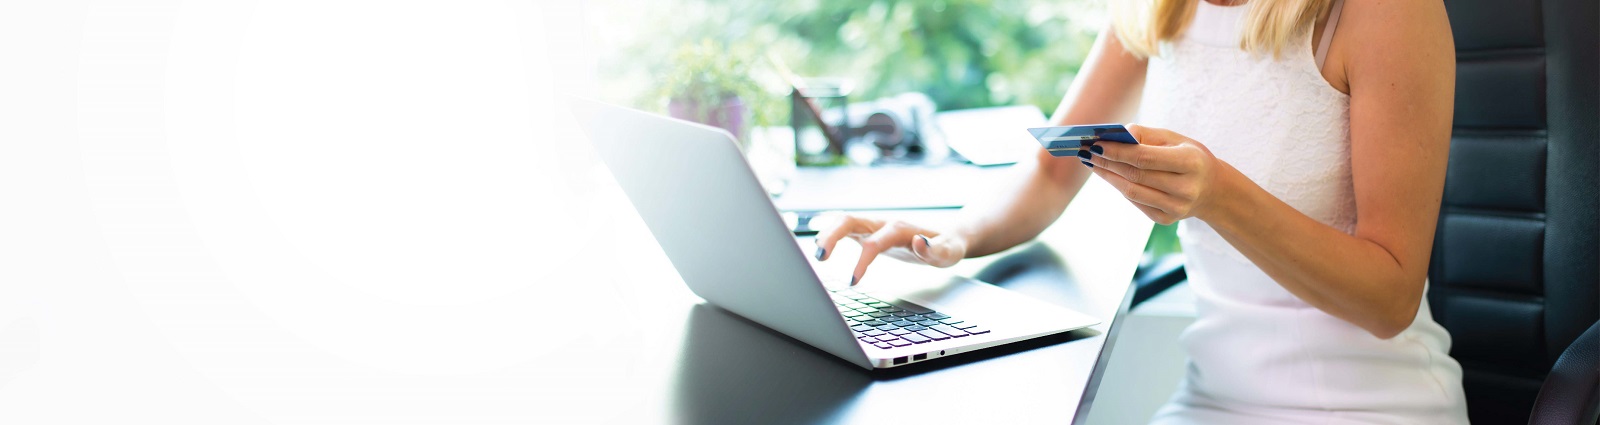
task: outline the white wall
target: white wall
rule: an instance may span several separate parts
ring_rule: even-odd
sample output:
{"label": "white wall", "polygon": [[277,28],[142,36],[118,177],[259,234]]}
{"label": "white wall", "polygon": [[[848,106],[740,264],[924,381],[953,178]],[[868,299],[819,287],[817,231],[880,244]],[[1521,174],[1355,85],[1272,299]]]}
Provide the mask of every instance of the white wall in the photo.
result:
{"label": "white wall", "polygon": [[[554,406],[497,401],[539,399],[476,373],[522,368],[546,348],[579,339],[576,330],[553,329],[534,337],[527,324],[554,320],[583,306],[550,302],[584,271],[562,266],[574,250],[601,246],[608,232],[589,211],[598,170],[558,95],[595,92],[578,2],[78,1],[0,2],[0,423],[298,423],[423,420],[450,416],[458,423],[527,420]],[[499,374],[503,379],[538,379],[527,371]]]}

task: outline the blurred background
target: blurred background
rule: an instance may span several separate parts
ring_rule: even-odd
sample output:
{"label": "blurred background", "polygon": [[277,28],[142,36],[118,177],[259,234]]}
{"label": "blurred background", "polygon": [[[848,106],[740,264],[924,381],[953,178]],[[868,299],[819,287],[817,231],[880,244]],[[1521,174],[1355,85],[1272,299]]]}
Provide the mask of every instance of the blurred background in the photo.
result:
{"label": "blurred background", "polygon": [[[704,56],[682,54],[706,43],[717,48],[706,52],[723,58],[731,68],[753,71],[748,75],[707,75],[703,78],[748,78],[755,84],[747,88],[782,97],[787,91],[780,80],[768,80],[764,54],[777,55],[800,76],[839,77],[854,81],[858,97],[872,99],[908,92],[924,92],[944,110],[1030,103],[1047,112],[1054,108],[1075,75],[1105,19],[1103,1],[979,0],[908,1],[810,0],[786,2],[735,0],[679,0],[657,1],[600,0],[590,15],[594,39],[605,47],[598,63],[606,97],[658,110],[681,88],[680,72],[696,70]],[[757,120],[787,120],[787,105],[779,100],[754,107]]]}
{"label": "blurred background", "polygon": [[[600,96],[607,101],[724,127],[744,140],[769,138],[776,146],[795,139],[793,132],[806,120],[790,96],[796,86],[846,91],[849,104],[869,102],[908,104],[941,112],[1011,106],[1034,107],[1042,117],[1051,114],[1076,75],[1097,34],[1108,20],[1104,2],[1091,0],[807,0],[778,2],[737,0],[598,0],[588,3],[587,40],[597,48],[595,62]],[[1173,226],[1157,226],[1148,251],[1154,257],[1178,251]],[[837,165],[853,162],[842,158],[807,163],[801,146],[800,165]],[[792,150],[781,153],[787,161],[798,155]],[[828,103],[822,103],[823,115],[832,117]],[[863,126],[860,118],[845,127]],[[763,132],[764,128],[782,129],[780,133]]]}

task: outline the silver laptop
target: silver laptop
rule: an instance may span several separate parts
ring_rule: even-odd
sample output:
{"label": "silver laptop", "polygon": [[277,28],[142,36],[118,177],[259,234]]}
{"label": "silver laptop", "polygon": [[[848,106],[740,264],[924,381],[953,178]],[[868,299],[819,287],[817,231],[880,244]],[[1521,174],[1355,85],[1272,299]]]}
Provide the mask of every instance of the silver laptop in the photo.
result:
{"label": "silver laptop", "polygon": [[802,245],[785,223],[729,133],[720,129],[584,99],[573,99],[574,112],[608,168],[691,291],[708,302],[867,369],[894,367],[1064,332],[1097,324],[1094,318],[984,283],[943,273],[935,268],[907,266],[891,271],[875,263],[873,278],[854,289],[824,282]]}

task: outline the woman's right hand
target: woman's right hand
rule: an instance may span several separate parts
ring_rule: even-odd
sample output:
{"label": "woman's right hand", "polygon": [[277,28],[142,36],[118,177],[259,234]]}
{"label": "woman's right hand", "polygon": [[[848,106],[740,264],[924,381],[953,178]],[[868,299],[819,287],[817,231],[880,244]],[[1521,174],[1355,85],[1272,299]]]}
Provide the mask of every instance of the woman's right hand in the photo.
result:
{"label": "woman's right hand", "polygon": [[906,262],[926,264],[937,267],[950,267],[966,256],[968,241],[954,233],[944,233],[897,220],[882,220],[849,215],[845,215],[838,221],[837,225],[820,232],[816,238],[817,250],[814,255],[820,262],[829,259],[839,241],[847,237],[856,241],[861,247],[861,254],[852,276],[851,286],[860,283],[868,267],[880,253]]}

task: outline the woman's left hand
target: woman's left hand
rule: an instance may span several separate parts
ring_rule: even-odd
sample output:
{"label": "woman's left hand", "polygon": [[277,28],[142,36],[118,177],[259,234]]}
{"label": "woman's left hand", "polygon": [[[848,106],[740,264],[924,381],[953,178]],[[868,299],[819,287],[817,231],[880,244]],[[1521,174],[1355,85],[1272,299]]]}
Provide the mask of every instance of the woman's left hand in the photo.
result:
{"label": "woman's left hand", "polygon": [[1108,142],[1095,143],[1088,151],[1079,151],[1080,159],[1097,175],[1108,182],[1151,219],[1162,224],[1171,224],[1185,218],[1205,216],[1214,207],[1220,171],[1229,168],[1199,142],[1166,129],[1130,125],[1125,126],[1139,144]]}

